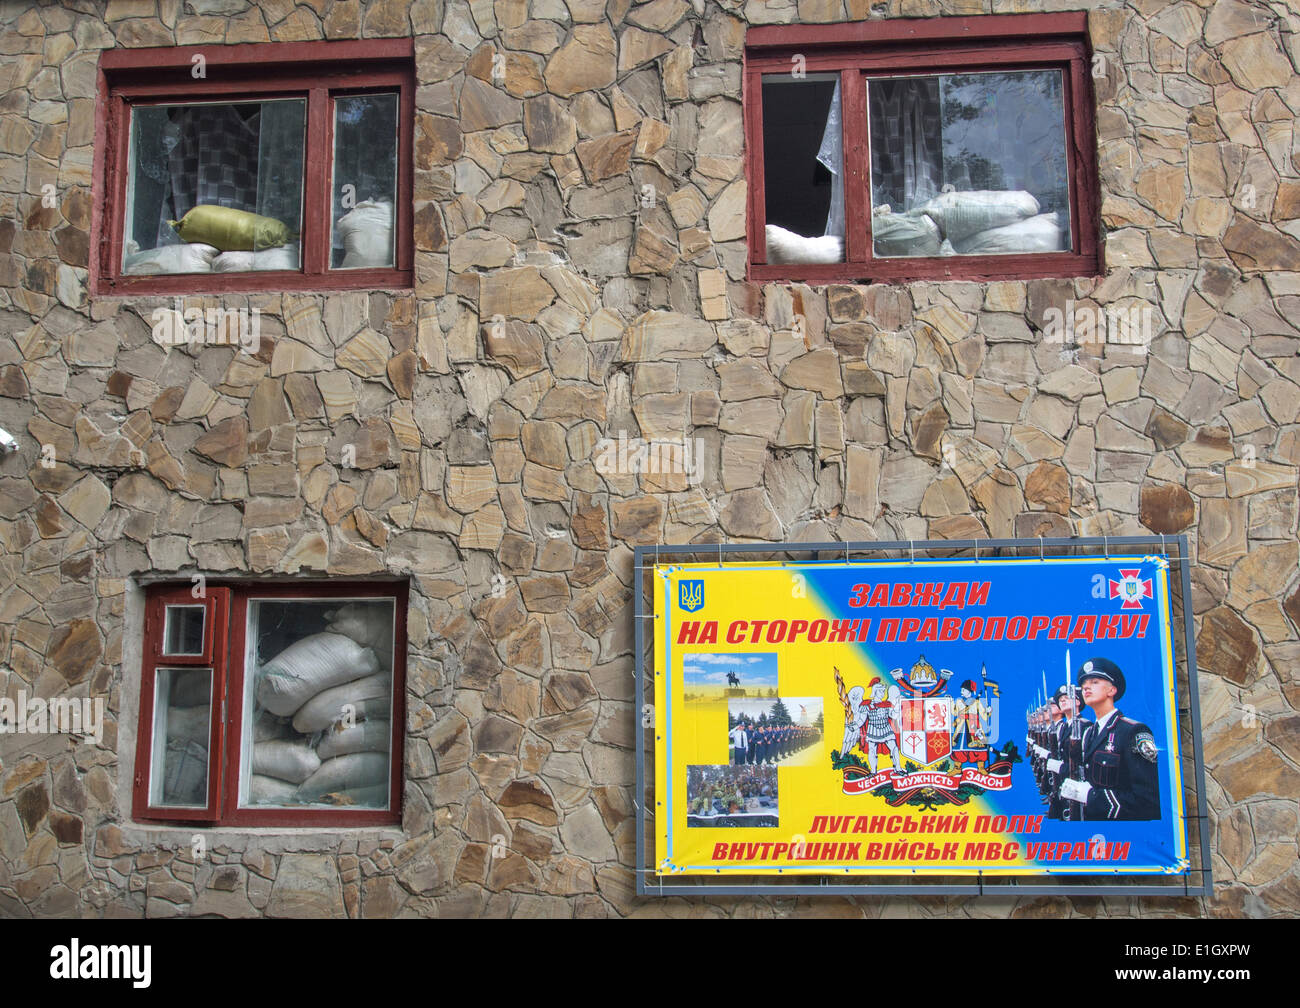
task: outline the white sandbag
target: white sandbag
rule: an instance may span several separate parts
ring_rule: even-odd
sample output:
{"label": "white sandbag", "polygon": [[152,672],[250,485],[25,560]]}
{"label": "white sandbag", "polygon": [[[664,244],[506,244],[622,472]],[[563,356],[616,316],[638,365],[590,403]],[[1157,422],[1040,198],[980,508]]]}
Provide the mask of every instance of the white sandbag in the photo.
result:
{"label": "white sandbag", "polygon": [[932,218],[917,211],[901,214],[890,213],[887,208],[878,208],[873,214],[871,224],[875,253],[880,256],[934,256],[939,254],[941,239],[938,226]]}
{"label": "white sandbag", "polygon": [[321,757],[304,741],[282,740],[273,740],[254,743],[252,750],[252,773],[269,776],[298,785],[308,779],[321,765]]}
{"label": "white sandbag", "polygon": [[323,760],[350,753],[372,751],[387,753],[389,749],[390,733],[390,722],[386,720],[365,720],[346,727],[336,724],[327,729],[316,750],[318,756]]}
{"label": "white sandbag", "polygon": [[[293,720],[293,728],[304,735],[323,730],[343,718],[345,705],[351,705],[355,708],[363,701],[381,698],[386,702],[391,690],[391,677],[384,672],[356,680],[322,691],[299,709]],[[360,712],[354,709],[353,717],[361,717]]]}
{"label": "white sandbag", "polygon": [[297,785],[277,778],[256,774],[252,774],[249,781],[248,800],[253,804],[285,805],[293,802],[297,791]]}
{"label": "white sandbag", "polygon": [[290,719],[277,716],[265,710],[259,710],[253,721],[254,740],[258,742],[289,738],[294,734],[292,728]]}
{"label": "white sandbag", "polygon": [[956,246],[958,242],[978,232],[1011,224],[1038,214],[1040,207],[1034,196],[1024,191],[959,191],[943,193],[931,199],[916,209],[935,220],[944,236]]}
{"label": "white sandbag", "polygon": [[344,755],[324,761],[319,769],[298,788],[297,797],[299,801],[314,802],[329,794],[385,785],[388,779],[389,767],[389,758],[385,753],[363,752]]}
{"label": "white sandbag", "polygon": [[291,645],[262,667],[256,684],[256,696],[262,706],[276,715],[292,715],[313,697],[335,685],[375,673],[379,667],[373,652],[344,635],[323,632],[308,636]]}
{"label": "white sandbag", "polygon": [[363,646],[369,647],[374,651],[382,666],[387,667],[392,655],[393,637],[393,616],[391,603],[371,604],[356,602],[348,602],[335,611],[326,614],[329,631],[346,635]]}
{"label": "white sandbag", "polygon": [[216,256],[212,263],[212,272],[224,273],[231,272],[245,272],[263,270],[297,270],[299,266],[299,243],[296,242],[270,249],[255,251],[237,251],[223,252]]}
{"label": "white sandbag", "polygon": [[393,203],[367,200],[360,203],[337,221],[335,228],[346,253],[340,267],[345,268],[391,266],[393,262]]}
{"label": "white sandbag", "polygon": [[206,704],[187,707],[172,706],[168,708],[166,719],[166,735],[168,740],[191,741],[206,746],[210,736],[210,707]]}
{"label": "white sandbag", "polygon": [[1011,224],[978,232],[964,241],[954,242],[954,248],[961,254],[1006,254],[1063,251],[1063,230],[1058,221],[1056,212],[1039,215]]}
{"label": "white sandbag", "polygon": [[843,239],[835,236],[805,237],[774,225],[766,225],[767,260],[768,264],[801,264],[838,263],[843,261]]}
{"label": "white sandbag", "polygon": [[128,275],[178,274],[211,272],[213,261],[220,251],[213,246],[200,243],[186,243],[137,252],[129,252],[124,259],[123,274]]}

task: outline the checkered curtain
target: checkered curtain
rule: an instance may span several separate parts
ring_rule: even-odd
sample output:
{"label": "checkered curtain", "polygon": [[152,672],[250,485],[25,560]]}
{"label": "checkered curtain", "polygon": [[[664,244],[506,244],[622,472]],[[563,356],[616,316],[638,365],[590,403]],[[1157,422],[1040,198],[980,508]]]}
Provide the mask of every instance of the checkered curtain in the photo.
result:
{"label": "checkered curtain", "polygon": [[254,212],[283,221],[295,235],[300,230],[304,131],[304,103],[300,100],[262,102],[259,112],[245,121],[233,105],[197,105],[177,110],[167,129],[169,192],[161,211],[158,245],[173,244],[177,240],[167,221],[180,219],[195,205],[216,205]]}
{"label": "checkered curtain", "polygon": [[182,110],[175,121],[179,128],[179,140],[171,152],[169,161],[172,205],[177,221],[195,205],[216,205],[254,212],[257,210],[259,134],[255,125],[246,124],[232,105],[197,105]]}
{"label": "checkered curtain", "polygon": [[872,207],[888,204],[896,214],[912,209],[938,194],[942,181],[941,141],[942,137],[942,110],[937,77],[869,81],[869,109],[873,194]]}

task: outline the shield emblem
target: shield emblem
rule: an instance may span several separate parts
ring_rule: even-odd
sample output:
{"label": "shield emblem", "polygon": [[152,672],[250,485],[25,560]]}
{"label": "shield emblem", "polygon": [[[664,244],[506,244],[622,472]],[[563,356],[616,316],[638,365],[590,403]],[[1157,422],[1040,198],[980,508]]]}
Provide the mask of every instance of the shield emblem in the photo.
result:
{"label": "shield emblem", "polygon": [[929,765],[949,755],[951,751],[952,701],[947,697],[932,697],[920,699],[909,699],[902,701],[900,736],[900,748],[903,756],[923,765]]}
{"label": "shield emblem", "polygon": [[694,612],[702,608],[704,601],[704,580],[682,580],[680,584],[679,604],[681,608],[689,612]]}
{"label": "shield emblem", "polygon": [[1138,597],[1140,593],[1140,585],[1135,581],[1129,580],[1124,582],[1125,593],[1130,598]]}

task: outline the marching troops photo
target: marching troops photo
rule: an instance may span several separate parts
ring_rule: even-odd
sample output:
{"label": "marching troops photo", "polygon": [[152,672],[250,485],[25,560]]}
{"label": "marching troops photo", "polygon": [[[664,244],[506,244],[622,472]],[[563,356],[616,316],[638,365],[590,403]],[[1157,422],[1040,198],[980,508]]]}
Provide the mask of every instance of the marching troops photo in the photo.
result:
{"label": "marching troops photo", "polygon": [[1116,705],[1126,693],[1126,680],[1120,668],[1110,659],[1098,657],[1085,661],[1076,671],[1072,682],[1064,684],[1028,715],[1027,750],[1037,785],[1051,819],[1066,821],[1151,820],[1160,818],[1158,761],[1159,751],[1150,727],[1127,717]]}

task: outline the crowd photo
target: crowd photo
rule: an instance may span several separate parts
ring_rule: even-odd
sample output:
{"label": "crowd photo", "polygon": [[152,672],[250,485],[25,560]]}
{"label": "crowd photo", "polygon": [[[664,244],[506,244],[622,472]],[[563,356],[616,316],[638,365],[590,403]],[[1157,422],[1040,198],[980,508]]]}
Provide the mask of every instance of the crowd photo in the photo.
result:
{"label": "crowd photo", "polygon": [[732,766],[775,765],[805,762],[799,757],[816,755],[817,750],[813,749],[822,738],[824,725],[820,698],[774,698],[767,699],[732,699],[728,707],[728,739],[729,761]]}
{"label": "crowd photo", "polygon": [[777,770],[772,766],[691,765],[687,767],[687,826],[726,827],[724,826],[773,827],[779,825]]}

